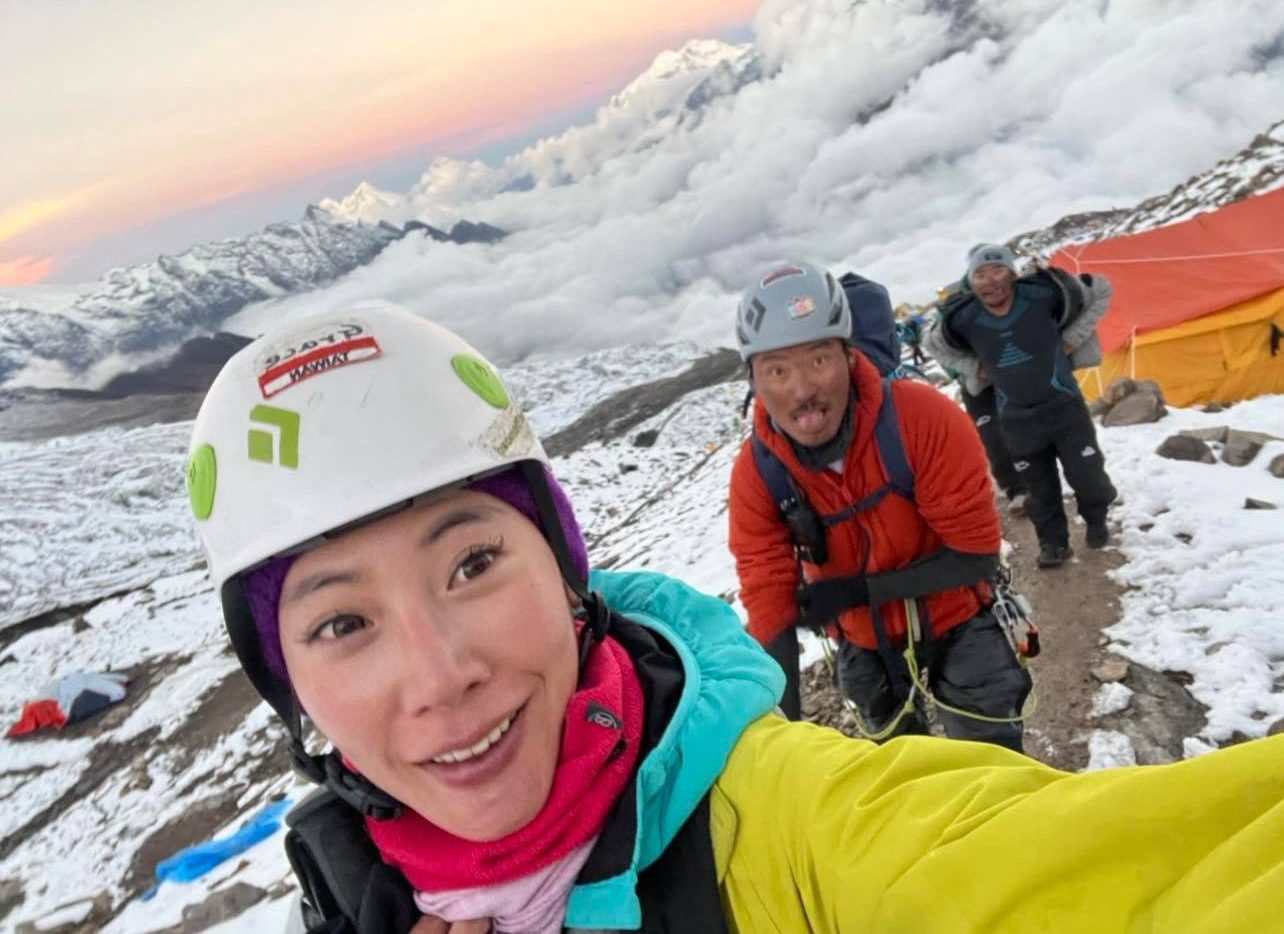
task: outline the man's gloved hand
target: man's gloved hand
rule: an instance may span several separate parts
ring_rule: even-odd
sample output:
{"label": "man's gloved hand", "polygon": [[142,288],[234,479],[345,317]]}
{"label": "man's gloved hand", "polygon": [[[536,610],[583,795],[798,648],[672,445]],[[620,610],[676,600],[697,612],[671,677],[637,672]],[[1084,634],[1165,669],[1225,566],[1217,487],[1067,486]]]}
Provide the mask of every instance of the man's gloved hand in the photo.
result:
{"label": "man's gloved hand", "polygon": [[798,588],[796,598],[801,616],[797,624],[812,627],[822,626],[834,621],[843,611],[856,607],[869,605],[870,597],[867,579],[861,574],[804,584]]}

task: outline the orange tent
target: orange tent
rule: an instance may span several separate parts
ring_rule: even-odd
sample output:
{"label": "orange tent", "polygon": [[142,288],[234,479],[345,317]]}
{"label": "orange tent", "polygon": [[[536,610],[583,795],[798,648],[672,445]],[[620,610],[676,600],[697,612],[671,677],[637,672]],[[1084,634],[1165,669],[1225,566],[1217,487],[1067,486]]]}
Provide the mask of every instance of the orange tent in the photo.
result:
{"label": "orange tent", "polygon": [[1266,393],[1284,393],[1284,203],[1284,188],[1240,201],[1189,220],[1137,234],[1063,248],[1050,263],[1077,272],[1104,274],[1114,286],[1114,300],[1099,328],[1105,358],[1101,367],[1082,376],[1083,390],[1091,399],[1116,376],[1155,379],[1175,406],[1214,401],[1229,402]]}

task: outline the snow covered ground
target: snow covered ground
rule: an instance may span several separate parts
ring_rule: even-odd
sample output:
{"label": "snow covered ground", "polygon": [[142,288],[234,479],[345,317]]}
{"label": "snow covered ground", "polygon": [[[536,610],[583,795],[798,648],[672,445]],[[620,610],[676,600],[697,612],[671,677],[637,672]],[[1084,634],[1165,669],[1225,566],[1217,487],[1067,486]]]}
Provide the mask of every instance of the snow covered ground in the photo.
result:
{"label": "snow covered ground", "polygon": [[[0,880],[19,880],[27,895],[4,924],[35,918],[90,894],[121,891],[121,880],[147,878],[167,852],[155,829],[231,800],[244,820],[275,794],[301,795],[279,759],[278,736],[263,705],[236,710],[238,727],[223,735],[201,735],[203,718],[228,700],[236,665],[226,650],[216,601],[192,544],[180,478],[186,425],[175,425],[0,447],[3,475],[24,478],[5,497],[6,522],[27,516],[28,526],[4,526],[0,578],[30,607],[87,602],[121,590],[83,614],[26,634],[0,648],[0,720],[13,720],[24,698],[54,677],[72,670],[128,670],[137,702],[116,722],[110,710],[88,731],[0,745],[0,852]],[[1168,461],[1152,453],[1161,440],[1178,429],[1222,425],[1284,436],[1284,397],[1248,401],[1216,415],[1178,409],[1155,425],[1101,430],[1110,470],[1122,492],[1119,581],[1128,587],[1122,620],[1107,631],[1114,651],[1156,669],[1188,672],[1194,697],[1209,707],[1207,727],[1185,744],[1191,756],[1237,736],[1260,736],[1284,714],[1284,631],[1276,623],[1284,606],[1284,525],[1277,512],[1243,510],[1246,495],[1284,504],[1284,483],[1265,470],[1284,442],[1272,442],[1246,467]],[[738,412],[745,386],[737,381],[694,391],[621,437],[594,442],[560,459],[556,467],[577,506],[599,566],[646,567],[681,577],[708,591],[734,599],[737,583],[726,545],[725,491],[730,465],[746,427]],[[699,352],[689,344],[525,365],[509,377],[543,432],[563,427],[606,396],[679,370]],[[177,923],[183,908],[238,880],[279,895],[291,885],[278,835],[199,881],[163,884],[155,898],[131,903],[105,930],[130,933]],[[268,899],[220,931],[279,930],[285,904]],[[1092,736],[1093,768],[1128,762],[1132,752],[1120,733]],[[1127,689],[1104,689],[1098,707],[1105,712],[1127,703]]]}
{"label": "snow covered ground", "polygon": [[[1114,651],[1154,669],[1187,672],[1193,679],[1187,690],[1208,708],[1208,723],[1201,735],[1187,739],[1187,754],[1202,752],[1235,736],[1256,737],[1284,716],[1284,515],[1280,511],[1244,509],[1247,497],[1270,502],[1284,509],[1284,481],[1269,474],[1267,464],[1284,451],[1284,397],[1268,396],[1242,402],[1219,414],[1178,408],[1155,424],[1099,430],[1110,473],[1124,500],[1112,512],[1121,525],[1120,548],[1128,560],[1114,575],[1126,588],[1121,621],[1107,630]],[[1181,430],[1223,426],[1275,435],[1250,464],[1242,467],[1171,460],[1156,456],[1153,451],[1166,437]]]}

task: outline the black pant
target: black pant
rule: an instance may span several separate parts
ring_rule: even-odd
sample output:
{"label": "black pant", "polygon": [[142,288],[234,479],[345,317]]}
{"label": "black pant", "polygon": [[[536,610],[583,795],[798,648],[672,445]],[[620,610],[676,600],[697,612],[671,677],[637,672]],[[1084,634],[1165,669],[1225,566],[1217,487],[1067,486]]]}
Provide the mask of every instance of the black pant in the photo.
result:
{"label": "black pant", "polygon": [[1033,408],[1005,407],[1000,414],[1000,425],[1016,468],[1023,478],[1028,496],[1026,511],[1034,525],[1040,544],[1068,546],[1068,525],[1063,503],[1058,461],[1076,497],[1079,513],[1088,524],[1104,523],[1108,507],[1116,498],[1116,491],[1106,472],[1094,425],[1081,396],[1062,395]]}
{"label": "black pant", "polygon": [[960,395],[964,406],[975,426],[985,448],[991,472],[995,482],[1010,499],[1026,491],[1020,474],[1016,469],[999,425],[994,387],[989,386],[977,395],[970,394],[960,379]]}
{"label": "black pant", "polygon": [[791,721],[801,720],[801,705],[799,649],[797,629],[791,626],[767,645],[766,650],[784,671],[786,678],[785,690],[779,705],[782,713]]}
{"label": "black pant", "polygon": [[[951,630],[936,642],[929,665],[928,685],[939,700],[958,708],[987,716],[1007,718],[1019,715],[1032,684],[1030,676],[1020,663],[997,621],[987,610]],[[844,641],[839,644],[837,676],[839,686],[858,707],[867,726],[877,732],[891,720],[900,707],[891,689],[881,654]],[[1023,723],[988,723],[938,708],[938,715],[948,737],[991,742],[1023,753]],[[928,732],[923,716],[919,712],[904,717],[893,736]]]}

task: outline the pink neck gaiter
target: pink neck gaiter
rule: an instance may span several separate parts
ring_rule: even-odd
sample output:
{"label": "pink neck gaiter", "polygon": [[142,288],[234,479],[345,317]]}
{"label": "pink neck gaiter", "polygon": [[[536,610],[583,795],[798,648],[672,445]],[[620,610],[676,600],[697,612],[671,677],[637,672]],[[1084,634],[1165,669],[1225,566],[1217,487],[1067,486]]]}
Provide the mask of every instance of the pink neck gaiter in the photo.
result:
{"label": "pink neck gaiter", "polygon": [[590,653],[578,689],[568,703],[553,785],[544,807],[527,825],[496,841],[468,842],[437,827],[409,808],[393,821],[366,820],[367,831],[387,864],[399,869],[418,892],[435,893],[482,888],[529,877],[562,861],[598,835],[609,811],[632,776],[639,750],[644,714],[644,695],[630,657],[619,643],[608,637]]}

